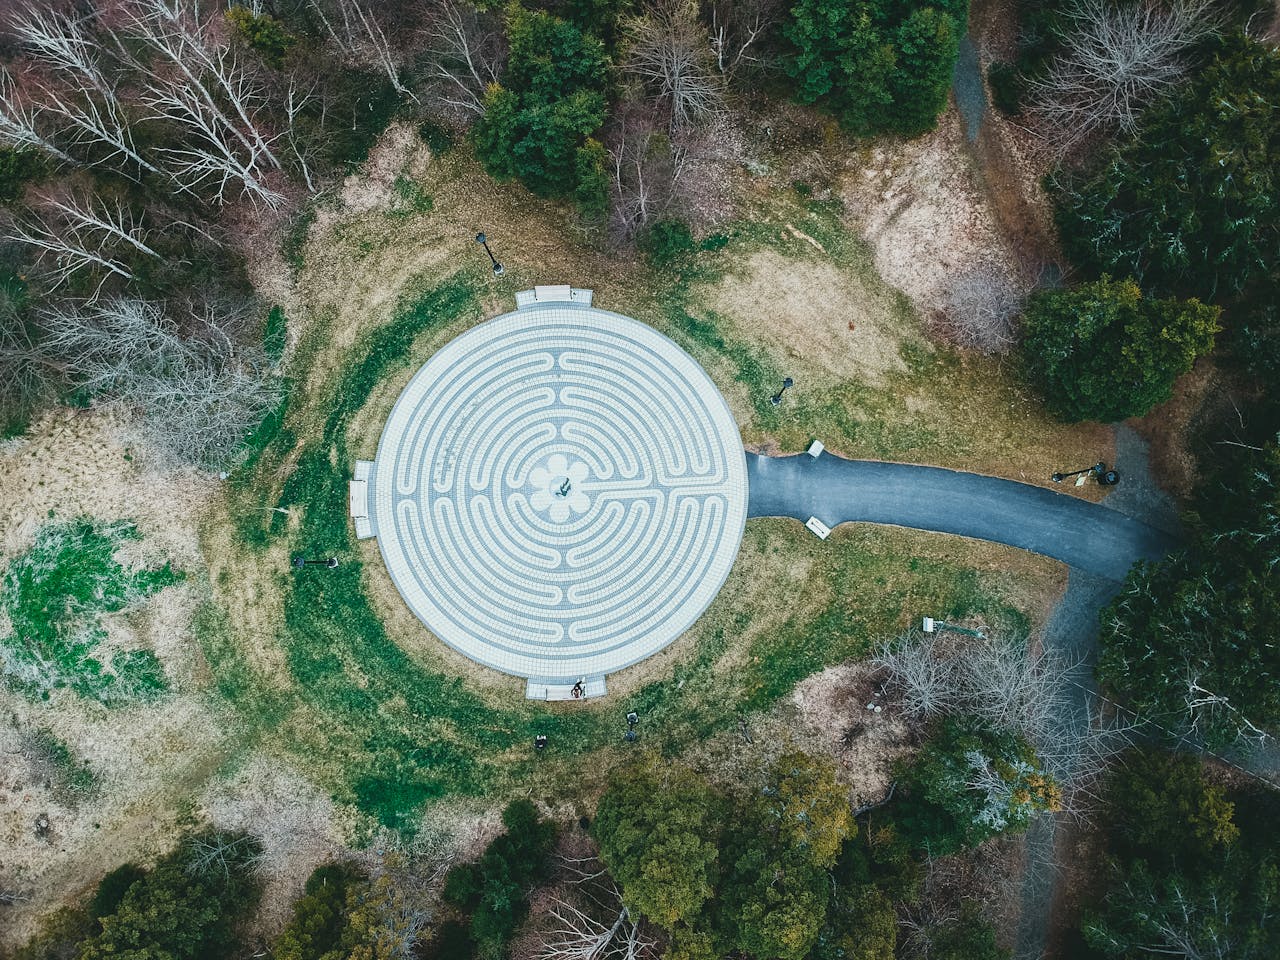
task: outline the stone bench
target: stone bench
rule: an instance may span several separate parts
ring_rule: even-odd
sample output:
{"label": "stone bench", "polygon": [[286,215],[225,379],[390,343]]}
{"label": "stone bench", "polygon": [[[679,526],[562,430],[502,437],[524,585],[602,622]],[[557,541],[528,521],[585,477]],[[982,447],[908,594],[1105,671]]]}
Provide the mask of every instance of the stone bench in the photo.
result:
{"label": "stone bench", "polygon": [[572,288],[569,284],[537,286],[531,290],[520,291],[516,295],[517,310],[548,303],[575,303],[590,306],[592,302],[593,291],[589,289]]}
{"label": "stone bench", "polygon": [[585,678],[583,695],[579,698],[574,698],[572,692],[574,682],[528,680],[526,688],[526,699],[548,701],[570,701],[577,699],[588,699],[605,695],[607,691],[605,676]]}
{"label": "stone bench", "polygon": [[362,539],[372,537],[374,533],[369,515],[369,487],[372,476],[373,461],[356,461],[354,469],[354,479],[349,482],[349,510],[354,522],[357,538]]}

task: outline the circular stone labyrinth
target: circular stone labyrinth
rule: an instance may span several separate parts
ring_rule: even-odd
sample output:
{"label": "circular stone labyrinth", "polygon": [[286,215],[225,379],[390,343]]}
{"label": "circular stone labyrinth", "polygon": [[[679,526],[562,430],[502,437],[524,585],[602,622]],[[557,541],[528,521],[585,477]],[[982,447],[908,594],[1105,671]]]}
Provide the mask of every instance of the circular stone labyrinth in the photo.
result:
{"label": "circular stone labyrinth", "polygon": [[480,325],[449,343],[416,373],[396,402],[384,429],[368,480],[368,520],[396,586],[414,613],[445,643],[476,662],[539,683],[553,684],[600,677],[656,653],[681,635],[706,608],[726,579],[739,549],[747,511],[747,467],[738,427],[721,395],[703,369],[672,341],[633,319],[574,302],[534,303]]}

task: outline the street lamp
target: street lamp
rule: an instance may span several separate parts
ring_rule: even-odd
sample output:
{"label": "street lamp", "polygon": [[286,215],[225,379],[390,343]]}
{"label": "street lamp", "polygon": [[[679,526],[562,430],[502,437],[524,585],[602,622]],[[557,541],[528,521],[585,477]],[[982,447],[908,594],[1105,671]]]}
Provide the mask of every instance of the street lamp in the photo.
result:
{"label": "street lamp", "polygon": [[292,566],[296,569],[301,569],[307,566],[323,566],[329,569],[335,569],[339,564],[338,558],[333,557],[322,559],[306,559],[300,556],[295,556],[292,560]]}
{"label": "street lamp", "polygon": [[782,387],[779,392],[771,397],[770,401],[773,406],[780,406],[785,390],[793,386],[794,381],[789,376],[783,380]]}
{"label": "street lamp", "polygon": [[492,263],[492,269],[495,277],[501,277],[504,273],[504,267],[494,256],[487,244],[487,239],[485,234],[482,232],[476,235],[475,241],[483,246]]}
{"label": "street lamp", "polygon": [[1054,472],[1051,476],[1051,480],[1056,483],[1062,482],[1065,478],[1075,476],[1081,477],[1076,482],[1077,486],[1082,485],[1090,475],[1094,476],[1100,485],[1109,486],[1117,484],[1120,478],[1118,472],[1113,469],[1108,470],[1105,463],[1100,461],[1093,466],[1070,472]]}

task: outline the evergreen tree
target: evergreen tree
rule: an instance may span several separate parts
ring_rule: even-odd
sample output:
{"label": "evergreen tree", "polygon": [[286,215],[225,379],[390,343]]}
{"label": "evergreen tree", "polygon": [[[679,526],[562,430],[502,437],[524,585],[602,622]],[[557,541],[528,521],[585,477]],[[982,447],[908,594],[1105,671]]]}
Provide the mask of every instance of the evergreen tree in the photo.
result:
{"label": "evergreen tree", "polygon": [[719,876],[719,836],[723,819],[723,803],[698,776],[678,767],[661,770],[641,766],[616,777],[600,800],[593,832],[599,843],[603,861],[622,888],[623,898],[630,909],[669,930],[696,920],[713,893]]}
{"label": "evergreen tree", "polygon": [[1239,36],[1226,40],[1212,61],[1166,103],[1149,109],[1136,136],[1116,149],[1097,170],[1082,179],[1066,176],[1055,192],[1059,233],[1070,259],[1091,274],[1134,275],[1146,290],[1162,295],[1192,296],[1222,302],[1280,269],[1280,83],[1280,52],[1268,45]]}
{"label": "evergreen tree", "polygon": [[501,85],[490,88],[485,99],[485,113],[473,131],[478,155],[491,174],[500,179],[519,178],[536,194],[547,196],[577,195],[593,214],[599,204],[601,153],[587,139],[600,128],[606,113],[607,59],[601,42],[571,23],[541,11],[528,11],[516,6],[508,16],[507,29],[511,55]]}
{"label": "evergreen tree", "polygon": [[931,4],[901,4],[878,0],[798,0],[782,29],[791,49],[784,68],[795,82],[795,96],[804,103],[820,103],[828,107],[846,128],[860,136],[891,132],[913,137],[932,129],[938,115],[945,107],[958,47],[968,14],[967,0],[947,0]]}
{"label": "evergreen tree", "polygon": [[1156,564],[1139,563],[1130,574],[1123,592],[1103,616],[1098,677],[1140,713],[1219,746],[1258,735],[1258,730],[1280,730],[1280,648],[1272,641],[1280,612],[1280,451],[1275,442],[1255,456],[1235,463],[1231,472],[1209,485],[1200,498],[1199,522],[1192,525],[1192,539],[1187,548]]}
{"label": "evergreen tree", "polygon": [[1029,378],[1039,386],[1050,409],[1067,421],[1094,420],[1109,422],[1143,414],[1170,397],[1175,379],[1190,369],[1196,357],[1212,349],[1220,310],[1194,300],[1186,301],[1145,299],[1133,280],[1114,281],[1104,276],[1101,280],[1074,288],[1042,291],[1032,296],[1025,310],[1023,350]]}
{"label": "evergreen tree", "polygon": [[235,929],[256,903],[260,889],[250,870],[260,848],[248,837],[212,832],[187,838],[142,878],[130,883],[114,912],[98,918],[101,931],[80,945],[76,960],[219,960],[230,955],[236,944]]}

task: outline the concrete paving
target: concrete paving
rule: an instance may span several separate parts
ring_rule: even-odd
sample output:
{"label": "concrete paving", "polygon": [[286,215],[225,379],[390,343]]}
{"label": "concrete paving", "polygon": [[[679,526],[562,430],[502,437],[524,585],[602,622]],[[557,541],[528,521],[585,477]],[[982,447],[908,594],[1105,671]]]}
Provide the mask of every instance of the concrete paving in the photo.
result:
{"label": "concrete paving", "polygon": [[355,523],[376,537],[388,570],[408,606],[436,636],[462,654],[492,668],[529,679],[531,696],[587,678],[588,693],[605,689],[592,681],[654,654],[685,632],[714,598],[736,559],[746,519],[747,475],[739,428],[718,389],[696,361],[669,339],[636,320],[595,308],[566,286],[559,297],[522,297],[522,308],[468,330],[431,357],[406,386],[387,419],[373,465],[359,465],[351,502]]}
{"label": "concrete paving", "polygon": [[1008,480],[928,466],[844,459],[825,452],[816,459],[805,454],[779,458],[748,454],[749,517],[786,516],[804,521],[813,515],[831,528],[842,522],[863,521],[948,533],[1007,544],[1054,558],[1082,571],[1114,581],[1122,581],[1135,559],[1158,559],[1176,544],[1174,536],[1109,508],[1053,490]]}

